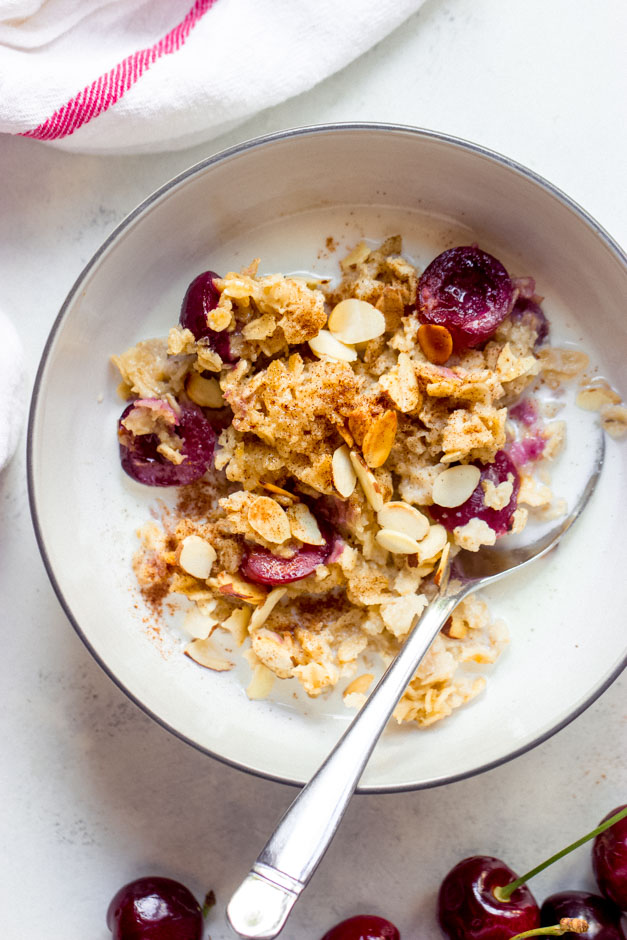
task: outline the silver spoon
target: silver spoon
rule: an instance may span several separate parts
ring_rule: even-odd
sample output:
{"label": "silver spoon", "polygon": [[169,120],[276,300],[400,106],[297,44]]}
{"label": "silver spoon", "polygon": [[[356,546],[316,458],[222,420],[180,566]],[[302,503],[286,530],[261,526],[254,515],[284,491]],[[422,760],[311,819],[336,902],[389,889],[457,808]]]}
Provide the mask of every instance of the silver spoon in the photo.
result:
{"label": "silver spoon", "polygon": [[245,940],[271,940],[279,934],[294,904],[309,881],[333,837],[371,754],[397,703],[438,633],[456,606],[464,597],[545,555],[556,546],[584,509],[597,483],[604,459],[605,446],[602,434],[596,452],[594,466],[583,491],[573,510],[562,523],[529,545],[509,548],[506,539],[496,547],[484,548],[479,552],[461,551],[455,558],[451,571],[442,577],[439,593],[415,623],[403,646],[360,711],[319,769],[288,809],[248,874],[231,899],[227,908],[227,918],[234,931]]}

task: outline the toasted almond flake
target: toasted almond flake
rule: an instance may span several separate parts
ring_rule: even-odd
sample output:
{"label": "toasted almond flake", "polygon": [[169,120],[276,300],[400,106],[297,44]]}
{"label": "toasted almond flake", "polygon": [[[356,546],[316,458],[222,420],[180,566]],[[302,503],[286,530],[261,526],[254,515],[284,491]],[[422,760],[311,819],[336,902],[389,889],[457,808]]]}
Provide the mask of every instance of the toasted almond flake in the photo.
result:
{"label": "toasted almond flake", "polygon": [[380,336],[385,332],[385,316],[371,304],[366,301],[350,298],[340,301],[331,312],[328,322],[328,329],[335,338],[346,344],[353,344],[367,342]]}
{"label": "toasted almond flake", "polygon": [[298,503],[287,508],[287,514],[289,521],[292,536],[307,544],[314,545],[322,545],[325,541],[321,534],[317,521],[307,506],[303,503]]}
{"label": "toasted almond flake", "polygon": [[215,579],[210,581],[210,585],[216,587],[221,594],[237,597],[242,600],[253,605],[262,604],[265,600],[267,593],[264,589],[257,585],[249,583],[236,574],[231,574],[227,572],[220,572]]}
{"label": "toasted almond flake", "polygon": [[251,611],[247,608],[237,608],[231,614],[221,625],[222,629],[229,631],[237,643],[240,647],[248,635],[248,627],[251,617]]}
{"label": "toasted almond flake", "polygon": [[381,528],[393,530],[402,533],[419,542],[427,535],[430,525],[428,518],[414,507],[403,501],[390,501],[384,505],[377,515],[377,520]]}
{"label": "toasted almond flake", "polygon": [[178,563],[181,568],[189,574],[203,580],[208,578],[217,556],[215,550],[211,544],[198,535],[189,535],[184,538],[180,544]]}
{"label": "toasted almond flake", "polygon": [[354,679],[346,688],[343,693],[344,696],[356,693],[365,693],[368,689],[374,678],[374,675],[369,673],[364,673]]}
{"label": "toasted almond flake", "polygon": [[298,497],[294,494],[274,484],[270,483],[266,483],[262,481],[261,486],[268,491],[288,499],[293,502],[297,501]]}
{"label": "toasted almond flake", "polygon": [[252,678],[246,690],[246,694],[250,700],[262,700],[266,698],[270,692],[275,680],[275,674],[262,663],[258,663],[253,668],[253,673]]}
{"label": "toasted almond flake", "polygon": [[464,639],[468,632],[468,628],[461,618],[454,619],[452,615],[446,622],[441,632],[447,636],[454,639]]}
{"label": "toasted almond flake", "polygon": [[383,466],[389,455],[395,440],[397,428],[397,415],[395,411],[389,410],[379,415],[367,431],[363,439],[362,448],[364,458],[369,467],[376,468]]}
{"label": "toasted almond flake", "polygon": [[339,434],[350,449],[355,444],[354,439],[352,435],[348,429],[344,426],[339,424],[336,426]]}
{"label": "toasted almond flake", "polygon": [[199,373],[194,371],[188,375],[185,384],[185,389],[188,396],[191,400],[202,407],[215,408],[221,408],[225,404],[219,384],[216,378],[205,378]]}
{"label": "toasted almond flake", "polygon": [[419,544],[416,540],[405,534],[391,529],[381,529],[376,535],[376,540],[379,545],[390,552],[397,554],[416,554],[419,548]]}
{"label": "toasted almond flake", "polygon": [[592,411],[599,411],[605,405],[619,404],[621,400],[620,395],[616,392],[606,383],[600,383],[597,385],[586,387],[580,390],[576,398],[576,403],[581,409]]}
{"label": "toasted almond flake", "polygon": [[367,466],[362,456],[354,451],[350,451],[349,454],[353,468],[360,483],[367,501],[375,512],[379,512],[383,507],[384,503],[382,493],[374,475]]}
{"label": "toasted almond flake", "polygon": [[275,588],[270,591],[262,605],[256,608],[252,615],[249,626],[249,632],[259,629],[268,618],[276,605],[287,592],[287,588]]}
{"label": "toasted almond flake", "polygon": [[[207,639],[219,622],[212,615],[211,610],[206,608],[202,609],[195,605],[186,612],[183,622],[183,628],[191,637],[199,639]],[[211,606],[215,607],[215,600]]]}
{"label": "toasted almond flake", "polygon": [[450,552],[450,543],[447,541],[443,551],[436,571],[434,577],[434,582],[438,588],[441,586],[444,581],[444,587],[446,586],[446,582],[448,578],[447,568]]}
{"label": "toasted almond flake", "polygon": [[442,507],[453,508],[461,505],[469,499],[479,483],[480,477],[480,471],[478,467],[471,465],[461,465],[447,468],[438,475],[433,484],[432,497],[434,503]]}
{"label": "toasted almond flake", "polygon": [[418,328],[417,339],[422,351],[426,358],[432,363],[438,365],[442,365],[447,362],[451,355],[453,350],[453,342],[452,337],[448,329],[444,326],[433,324],[423,324]]}
{"label": "toasted almond flake", "polygon": [[448,542],[446,529],[440,524],[431,525],[428,535],[419,543],[417,551],[420,565],[434,558],[442,552]]}
{"label": "toasted almond flake", "polygon": [[319,330],[317,335],[309,340],[309,346],[312,352],[319,358],[329,358],[338,361],[354,362],[357,358],[357,353],[355,349],[336,338],[327,330]]}
{"label": "toasted almond flake", "polygon": [[360,264],[366,261],[370,253],[370,249],[365,241],[360,241],[340,263],[340,265],[343,271],[347,271],[350,267]]}
{"label": "toasted almond flake", "polygon": [[193,639],[184,649],[184,653],[200,665],[215,671],[227,671],[233,668],[233,663],[227,660],[218,653],[210,638],[205,639]]}
{"label": "toasted almond flake", "polygon": [[348,448],[345,443],[334,451],[332,459],[332,471],[334,484],[336,489],[342,497],[347,498],[353,493],[356,483],[357,477],[350,458],[350,453]]}
{"label": "toasted almond flake", "polygon": [[284,509],[273,498],[261,496],[255,499],[249,509],[247,516],[248,521],[252,528],[267,541],[277,544],[281,544],[290,538],[291,533],[289,520]]}

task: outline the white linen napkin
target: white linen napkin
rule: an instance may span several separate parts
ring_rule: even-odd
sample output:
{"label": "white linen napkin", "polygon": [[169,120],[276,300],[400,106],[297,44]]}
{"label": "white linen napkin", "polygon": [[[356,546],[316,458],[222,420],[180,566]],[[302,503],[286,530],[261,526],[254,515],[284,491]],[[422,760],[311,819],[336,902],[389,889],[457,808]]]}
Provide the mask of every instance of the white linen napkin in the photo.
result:
{"label": "white linen napkin", "polygon": [[26,396],[23,349],[21,341],[12,323],[4,313],[0,310],[0,470],[5,466],[13,455],[17,446],[24,416]]}
{"label": "white linen napkin", "polygon": [[180,149],[218,135],[262,109],[301,93],[351,62],[403,22],[425,0],[0,0],[0,132],[27,135],[65,149],[86,152],[128,153]]}

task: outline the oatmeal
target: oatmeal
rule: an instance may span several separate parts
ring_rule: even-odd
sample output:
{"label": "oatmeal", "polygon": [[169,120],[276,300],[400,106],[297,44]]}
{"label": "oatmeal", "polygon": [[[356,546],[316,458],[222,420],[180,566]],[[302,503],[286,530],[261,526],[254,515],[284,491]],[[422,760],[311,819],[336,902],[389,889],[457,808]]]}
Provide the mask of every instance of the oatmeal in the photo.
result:
{"label": "oatmeal", "polygon": [[[475,246],[453,248],[439,256],[421,273],[403,256],[400,236],[372,249],[362,241],[340,263],[341,277],[327,283],[276,274],[259,276],[256,262],[240,273],[203,272],[188,288],[178,322],[165,338],[147,340],[113,359],[121,375],[120,393],[129,400],[118,424],[122,466],[135,480],[152,486],[180,486],[177,508],[144,526],[133,568],[144,594],[182,594],[191,602],[183,624],[190,638],[184,652],[203,667],[226,672],[233,666],[214,642],[217,630],[231,634],[251,667],[250,698],[264,698],[275,679],[296,679],[311,697],[338,686],[348,707],[360,707],[372,685],[377,663],[389,663],[436,590],[444,568],[460,549],[477,551],[509,532],[521,532],[533,514],[564,511],[539,473],[564,447],[565,422],[546,422],[533,391],[541,380],[553,388],[587,368],[586,356],[547,346],[548,324],[531,277],[511,278],[500,262]],[[508,641],[507,629],[478,597],[462,601],[422,662],[395,711],[396,720],[429,726],[479,694],[486,681],[464,665],[494,663]],[[625,424],[624,409],[613,390],[593,383],[579,392],[583,407],[597,408],[612,433]]]}

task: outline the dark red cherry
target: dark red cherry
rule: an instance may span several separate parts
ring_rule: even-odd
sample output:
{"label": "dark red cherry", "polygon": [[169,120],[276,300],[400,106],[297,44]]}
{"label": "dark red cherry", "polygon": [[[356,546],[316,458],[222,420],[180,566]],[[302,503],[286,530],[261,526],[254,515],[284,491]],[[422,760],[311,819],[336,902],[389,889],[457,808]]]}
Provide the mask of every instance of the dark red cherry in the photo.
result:
{"label": "dark red cherry", "polygon": [[491,337],[499,325],[510,312],[514,297],[514,290],[511,279],[503,266],[497,259],[475,246],[459,246],[443,252],[430,263],[421,276],[418,287],[418,317],[421,323],[430,323],[446,327],[452,335],[455,349],[460,350],[479,345]]}
{"label": "dark red cherry", "polygon": [[[624,911],[627,911],[627,817],[625,817],[595,837],[592,848],[592,862],[595,878],[602,894]],[[614,809],[604,817],[604,821],[627,807],[623,805]]]}
{"label": "dark red cherry", "polygon": [[145,877],[129,883],[120,889],[111,901],[107,913],[106,922],[113,935],[113,940],[201,940],[203,932],[203,918],[200,906],[189,890],[181,884],[171,879],[159,877]]}
{"label": "dark red cherry", "polygon": [[260,546],[247,545],[240,570],[244,578],[252,582],[273,586],[290,583],[304,578],[313,572],[317,565],[324,564],[332,553],[334,539],[328,531],[321,530],[325,541],[321,546],[303,546],[290,558],[276,556],[268,550]]}
{"label": "dark red cherry", "polygon": [[191,331],[197,340],[205,338],[209,341],[209,345],[221,358],[225,362],[232,362],[228,332],[211,330],[207,322],[207,316],[209,312],[217,307],[220,298],[220,294],[214,282],[220,276],[212,271],[206,271],[197,276],[190,284],[183,300],[179,318],[179,322],[182,327]]}
{"label": "dark red cherry", "polygon": [[[464,525],[473,518],[484,520],[499,536],[505,534],[509,529],[512,517],[517,505],[517,498],[520,487],[520,479],[515,464],[505,451],[499,451],[495,456],[494,462],[490,464],[476,463],[480,470],[480,479],[476,488],[467,501],[457,507],[447,508],[435,505],[429,506],[429,512],[436,522],[440,523],[449,531]],[[499,510],[488,507],[484,502],[485,493],[482,485],[482,481],[490,481],[496,486],[507,480],[509,473],[513,478],[513,488],[510,500],[504,508]]]}
{"label": "dark red cherry", "polygon": [[536,334],[535,346],[543,344],[549,335],[549,324],[547,318],[539,305],[530,298],[520,297],[515,302],[511,315],[513,320],[518,320],[528,325],[535,330]]}
{"label": "dark red cherry", "polygon": [[[168,403],[158,399],[139,399],[125,407],[118,423],[118,431],[121,465],[125,472],[135,480],[143,484],[155,486],[179,486],[188,484],[201,478],[212,464],[216,433],[200,408],[190,403],[180,403],[180,414],[176,414]],[[186,458],[179,464],[173,463],[157,451],[159,439],[156,433],[133,434],[122,423],[133,409],[153,410],[156,415],[163,414],[172,431],[182,440],[181,454]]]}
{"label": "dark red cherry", "polygon": [[374,915],[357,915],[339,923],[324,935],[323,940],[400,940],[400,934],[397,928],[388,920]]}
{"label": "dark red cherry", "polygon": [[[584,891],[566,891],[550,895],[541,906],[541,926],[549,926],[558,922],[562,918],[584,918],[588,923],[588,929],[585,934],[586,940],[626,940],[621,924],[621,911],[616,905],[599,895]],[[563,937],[574,938],[578,935],[568,931]]]}
{"label": "dark red cherry", "polygon": [[494,887],[502,887],[515,880],[516,875],[506,864],[496,858],[484,856],[474,856],[463,860],[454,867],[443,880],[438,897],[438,916],[441,927],[452,940],[508,940],[516,934],[538,927],[540,920],[538,905],[526,885],[516,888],[508,902],[498,901],[493,892]]}

